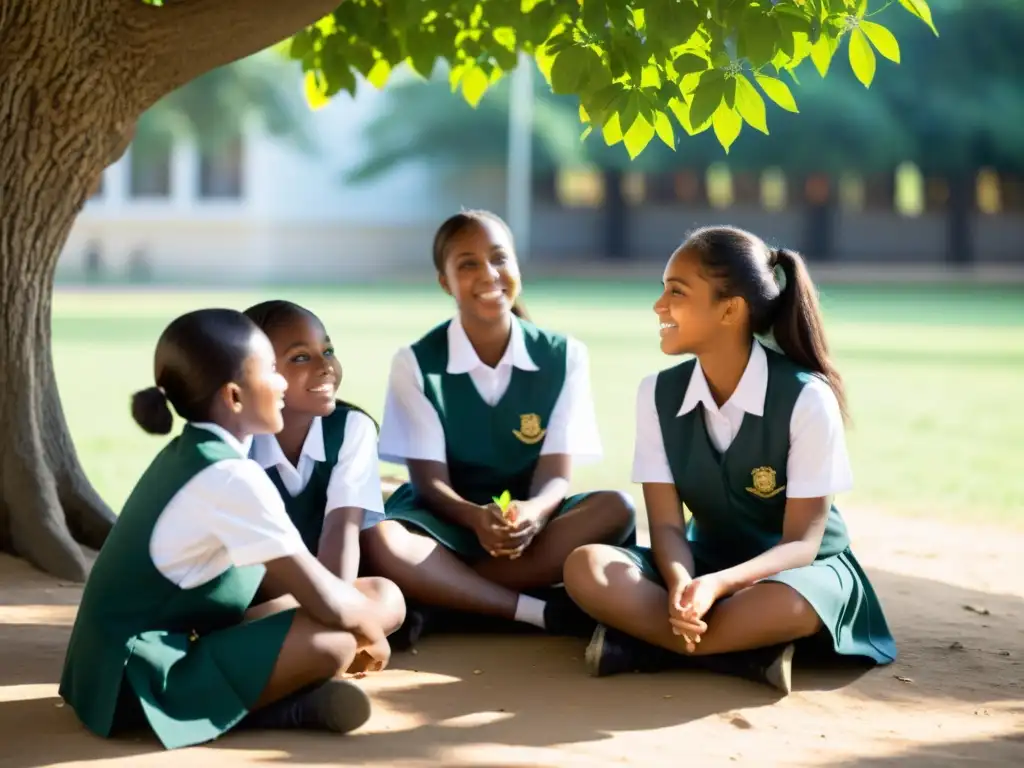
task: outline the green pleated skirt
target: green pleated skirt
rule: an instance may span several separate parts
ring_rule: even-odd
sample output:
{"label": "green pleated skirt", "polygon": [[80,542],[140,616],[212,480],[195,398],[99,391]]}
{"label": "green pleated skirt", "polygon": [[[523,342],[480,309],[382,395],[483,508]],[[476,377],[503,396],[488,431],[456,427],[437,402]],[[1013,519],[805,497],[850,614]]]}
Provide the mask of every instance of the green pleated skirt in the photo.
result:
{"label": "green pleated skirt", "polygon": [[[832,650],[839,656],[864,657],[882,666],[893,662],[897,655],[896,643],[889,628],[879,600],[867,576],[851,551],[849,547],[835,555],[817,560],[810,565],[785,571],[763,580],[783,583],[797,591],[812,607],[818,615],[825,631],[831,637]],[[636,546],[627,548],[620,548],[647,579],[664,586],[650,548]],[[701,576],[714,570],[698,560],[695,564],[696,576]]]}
{"label": "green pleated skirt", "polygon": [[112,730],[132,729],[147,722],[165,748],[171,749],[195,745],[216,739],[239,723],[254,707],[267,684],[293,620],[295,610],[287,610],[254,621],[242,623],[199,636],[159,631],[142,633],[131,640],[131,655],[125,667]]}

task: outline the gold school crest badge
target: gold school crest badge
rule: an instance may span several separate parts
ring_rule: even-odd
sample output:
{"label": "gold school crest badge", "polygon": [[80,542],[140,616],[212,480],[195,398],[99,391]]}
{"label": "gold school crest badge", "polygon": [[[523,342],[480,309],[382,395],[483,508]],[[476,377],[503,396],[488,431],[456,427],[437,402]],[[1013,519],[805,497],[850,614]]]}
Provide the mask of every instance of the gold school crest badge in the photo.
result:
{"label": "gold school crest badge", "polygon": [[541,428],[541,420],[539,415],[531,413],[521,415],[519,429],[514,429],[513,434],[518,440],[527,445],[533,445],[541,441],[546,436],[546,429]]}
{"label": "gold school crest badge", "polygon": [[745,489],[752,494],[761,498],[766,499],[772,498],[784,490],[786,486],[776,487],[776,471],[770,467],[758,467],[751,471],[752,479],[752,486]]}

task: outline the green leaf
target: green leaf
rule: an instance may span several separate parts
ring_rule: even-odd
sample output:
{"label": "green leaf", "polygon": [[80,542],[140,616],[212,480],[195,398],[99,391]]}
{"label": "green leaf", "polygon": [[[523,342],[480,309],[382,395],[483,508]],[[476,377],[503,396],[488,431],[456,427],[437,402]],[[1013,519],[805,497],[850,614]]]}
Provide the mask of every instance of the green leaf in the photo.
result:
{"label": "green leaf", "polygon": [[755,80],[769,98],[780,107],[788,111],[795,113],[799,112],[796,103],[790,90],[784,81],[767,75],[755,75]]}
{"label": "green leaf", "polygon": [[722,104],[713,115],[713,126],[715,134],[721,144],[728,154],[732,145],[738,137],[741,131],[743,120],[735,111]]}
{"label": "green leaf", "polygon": [[376,63],[367,76],[368,81],[377,89],[383,88],[386,84],[389,78],[391,72],[391,68],[387,61],[383,59],[378,59]]}
{"label": "green leaf", "polygon": [[764,100],[751,82],[742,74],[736,75],[736,96],[735,101],[736,109],[744,120],[754,128],[765,134],[769,133],[766,120],[766,109]]}
{"label": "green leaf", "polygon": [[776,43],[779,39],[781,32],[778,22],[774,17],[764,13],[759,7],[749,7],[744,14],[740,26],[738,42],[738,52],[739,56],[747,59],[755,68],[760,67],[769,62],[774,54]]}
{"label": "green leaf", "polygon": [[645,5],[645,33],[648,39],[648,43],[653,49],[664,51],[687,42],[697,31],[705,17],[703,11],[691,0],[649,0]]}
{"label": "green leaf", "polygon": [[409,61],[415,72],[425,79],[430,79],[436,62],[437,53],[430,33],[425,31],[420,27],[414,27],[408,31],[406,38],[406,45]]}
{"label": "green leaf", "polygon": [[623,134],[621,130],[619,115],[617,113],[611,115],[607,121],[602,127],[602,135],[607,145],[612,146],[623,139]]}
{"label": "green leaf", "polygon": [[572,46],[564,49],[555,57],[551,70],[551,86],[554,93],[565,95],[574,95],[578,93],[588,78],[591,71],[602,66],[601,60],[594,49],[588,46]]}
{"label": "green leaf", "polygon": [[900,63],[900,48],[897,40],[890,30],[879,24],[862,19],[859,23],[860,29],[879,53],[886,58],[896,63]]}
{"label": "green leaf", "polygon": [[506,512],[511,502],[511,493],[506,489],[499,497],[492,497],[492,499],[502,512]]}
{"label": "green leaf", "polygon": [[657,111],[655,114],[654,127],[657,135],[667,146],[674,150],[676,149],[674,133],[669,117],[663,111]]}
{"label": "green leaf", "polygon": [[823,79],[827,75],[831,61],[838,47],[838,40],[823,33],[812,47],[811,52],[811,59]]}
{"label": "green leaf", "polygon": [[306,71],[304,79],[304,96],[310,108],[315,111],[321,109],[329,102],[329,97],[325,94],[326,88],[317,72],[313,71]]}
{"label": "green leaf", "polygon": [[930,8],[925,0],[899,0],[900,4],[913,15],[925,22],[933,32],[935,36],[940,36],[934,24]]}
{"label": "green leaf", "polygon": [[676,98],[672,98],[669,102],[669,107],[675,116],[677,120],[684,129],[688,135],[693,136],[703,132],[711,127],[711,118],[707,119],[703,124],[697,126],[693,126],[690,119],[690,108],[688,103],[682,99]]}
{"label": "green leaf", "polygon": [[694,92],[689,111],[690,124],[695,128],[701,125],[713,115],[724,99],[725,89],[725,82],[723,74],[720,70],[710,70],[702,76],[699,84]]}
{"label": "green leaf", "polygon": [[308,28],[300,31],[293,36],[289,50],[289,56],[293,59],[300,60],[305,59],[306,55],[313,51],[314,40],[312,32]]}
{"label": "green leaf", "polygon": [[479,66],[471,66],[465,73],[461,80],[461,85],[463,96],[472,107],[476,108],[487,90],[489,85],[489,80],[487,75]]}
{"label": "green leaf", "polygon": [[850,32],[849,53],[849,59],[851,67],[856,77],[865,87],[869,87],[874,77],[876,70],[876,57],[866,35],[860,29],[856,28]]}
{"label": "green leaf", "polygon": [[638,115],[630,128],[623,137],[624,144],[631,159],[635,159],[651,141],[655,135],[655,127],[642,115]]}
{"label": "green leaf", "polygon": [[634,123],[639,119],[640,113],[640,104],[638,95],[636,91],[629,91],[626,94],[625,102],[618,105],[618,114],[620,128],[624,136],[632,129]]}
{"label": "green leaf", "polygon": [[710,68],[710,62],[705,58],[692,53],[684,53],[674,60],[673,59],[672,65],[679,77],[694,73],[705,71]]}

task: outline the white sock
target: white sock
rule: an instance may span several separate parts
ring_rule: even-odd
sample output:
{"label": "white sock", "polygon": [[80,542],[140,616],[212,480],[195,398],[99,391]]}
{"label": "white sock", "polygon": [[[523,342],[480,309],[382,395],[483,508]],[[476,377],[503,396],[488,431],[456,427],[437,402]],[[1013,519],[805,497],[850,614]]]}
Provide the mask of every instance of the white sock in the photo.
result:
{"label": "white sock", "polygon": [[521,622],[531,624],[542,629],[545,629],[544,612],[547,603],[540,599],[526,595],[519,595],[515,612],[515,620]]}

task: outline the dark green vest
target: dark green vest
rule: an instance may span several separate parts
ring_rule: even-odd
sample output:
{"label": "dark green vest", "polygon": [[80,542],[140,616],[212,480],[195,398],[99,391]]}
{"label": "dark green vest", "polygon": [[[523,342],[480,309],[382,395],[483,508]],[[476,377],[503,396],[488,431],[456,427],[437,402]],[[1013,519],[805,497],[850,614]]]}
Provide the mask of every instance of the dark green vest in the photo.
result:
{"label": "dark green vest", "polygon": [[514,366],[508,390],[496,405],[490,406],[479,395],[468,373],[448,374],[448,322],[441,324],[412,346],[423,378],[425,395],[437,412],[444,429],[449,476],[454,490],[466,500],[484,505],[507,489],[515,499],[528,498],[535,466],[539,458],[550,416],[565,381],[567,341],[565,337],[544,331],[529,323],[515,319],[522,327],[526,349],[539,370],[528,372]]}
{"label": "dark green vest", "polygon": [[[692,359],[659,373],[654,394],[667,457],[679,496],[692,515],[687,532],[695,556],[713,570],[729,567],[763,553],[781,541],[786,500],[787,466],[790,443],[790,419],[798,396],[813,374],[767,348],[768,378],[763,417],[745,414],[739,432],[724,454],[717,451],[706,429],[703,403],[681,416],[677,416],[697,362]],[[849,547],[848,532],[837,508],[832,505],[817,559],[835,555]]]}
{"label": "dark green vest", "polygon": [[218,675],[215,662],[191,663],[192,642],[200,635],[240,623],[263,577],[266,568],[261,565],[229,569],[212,581],[192,589],[181,589],[158,572],[149,555],[149,542],[158,517],[177,492],[198,473],[219,461],[241,458],[235,449],[207,430],[189,425],[159,453],[138,482],[98,556],[85,587],[67,651],[59,691],[85,725],[99,736],[111,735],[123,683],[128,683],[162,742],[171,747],[211,740],[235,723],[255,701],[266,678],[255,679],[252,691],[242,691]]}
{"label": "dark green vest", "polygon": [[322,418],[322,425],[325,462],[316,462],[309,482],[299,494],[293,497],[284,486],[276,466],[265,470],[281,495],[289,516],[300,533],[304,542],[311,553],[317,555],[325,517],[328,485],[344,441],[346,425],[349,413],[355,409],[339,402],[335,409],[329,416]]}

